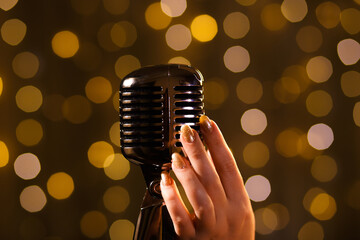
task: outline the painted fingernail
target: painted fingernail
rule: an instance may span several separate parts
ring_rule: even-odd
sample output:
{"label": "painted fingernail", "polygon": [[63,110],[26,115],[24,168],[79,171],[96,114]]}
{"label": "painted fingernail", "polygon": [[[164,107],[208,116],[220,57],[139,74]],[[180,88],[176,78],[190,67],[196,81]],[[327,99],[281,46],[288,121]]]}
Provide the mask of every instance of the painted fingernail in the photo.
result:
{"label": "painted fingernail", "polygon": [[200,118],[200,123],[201,129],[208,133],[210,133],[212,130],[212,125],[211,121],[206,115],[202,115]]}
{"label": "painted fingernail", "polygon": [[181,134],[182,134],[186,142],[190,143],[194,142],[195,138],[194,134],[190,126],[188,125],[182,125],[181,129],[179,130],[181,130]]}
{"label": "painted fingernail", "polygon": [[161,178],[164,185],[167,186],[171,185],[172,183],[172,178],[171,178],[169,173],[165,171],[164,170],[161,174]]}
{"label": "painted fingernail", "polygon": [[186,166],[186,164],[183,159],[178,153],[174,153],[173,155],[172,153],[172,161],[174,168],[181,169],[185,168]]}

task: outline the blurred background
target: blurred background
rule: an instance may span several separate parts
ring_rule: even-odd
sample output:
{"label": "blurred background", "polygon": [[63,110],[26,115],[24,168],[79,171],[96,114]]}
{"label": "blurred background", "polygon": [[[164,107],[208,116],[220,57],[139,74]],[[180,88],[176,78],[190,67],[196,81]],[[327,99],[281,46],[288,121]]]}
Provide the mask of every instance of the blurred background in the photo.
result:
{"label": "blurred background", "polygon": [[189,64],[199,69],[205,77],[205,107],[207,115],[218,123],[238,163],[255,211],[257,239],[297,239],[301,240],[342,239],[360,239],[360,63],[360,0],[311,1],[299,0],[191,0],[136,1],[124,0],[31,0],[0,0],[0,239],[42,239],[51,240],[96,239],[131,240],[145,188],[140,169],[126,160],[120,153],[118,106],[118,89],[121,79],[129,72],[143,66],[167,63],[180,63]]}

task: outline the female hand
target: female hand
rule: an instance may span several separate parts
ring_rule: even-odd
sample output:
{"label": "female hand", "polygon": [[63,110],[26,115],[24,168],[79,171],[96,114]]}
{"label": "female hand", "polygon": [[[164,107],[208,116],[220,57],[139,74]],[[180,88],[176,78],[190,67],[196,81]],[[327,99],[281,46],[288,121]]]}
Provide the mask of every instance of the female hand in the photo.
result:
{"label": "female hand", "polygon": [[175,185],[173,180],[167,172],[162,173],[161,189],[163,197],[171,218],[173,222],[176,234],[182,239],[186,239],[206,240],[210,239],[233,240],[239,239],[244,240],[253,240],[255,235],[255,228],[254,217],[250,201],[244,186],[243,180],[235,162],[234,158],[225,141],[217,125],[206,116],[200,117],[200,127],[205,142],[210,152],[206,151],[196,131],[186,125],[182,126],[180,139],[187,157],[185,158],[175,152],[172,157],[172,168],[176,176],[182,185],[189,200],[194,210],[194,214],[190,215],[183,202]]}

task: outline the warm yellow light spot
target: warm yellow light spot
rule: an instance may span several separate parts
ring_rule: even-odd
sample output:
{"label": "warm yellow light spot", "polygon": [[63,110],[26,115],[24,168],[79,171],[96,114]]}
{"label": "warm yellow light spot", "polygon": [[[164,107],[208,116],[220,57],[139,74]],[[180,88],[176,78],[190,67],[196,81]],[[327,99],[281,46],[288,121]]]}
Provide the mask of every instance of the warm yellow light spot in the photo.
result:
{"label": "warm yellow light spot", "polygon": [[289,158],[294,157],[298,155],[298,142],[302,134],[302,132],[298,129],[294,128],[290,128],[283,131],[278,135],[275,142],[276,150],[283,156]]}
{"label": "warm yellow light spot", "polygon": [[81,231],[86,237],[91,238],[99,238],[104,235],[108,228],[108,223],[106,218],[104,214],[98,211],[90,211],[83,215],[83,216],[80,221],[80,225]]}
{"label": "warm yellow light spot", "polygon": [[343,63],[345,65],[353,65],[357,63],[359,61],[360,57],[360,44],[356,41],[353,39],[344,39],[338,43],[337,48],[338,55],[340,59]]}
{"label": "warm yellow light spot", "polygon": [[343,10],[340,15],[340,18],[341,24],[345,31],[349,33],[354,35],[360,32],[360,11],[354,8],[349,8],[344,10]]}
{"label": "warm yellow light spot", "polygon": [[337,172],[337,165],[335,160],[329,156],[323,155],[315,158],[311,166],[311,173],[313,177],[317,180],[321,182],[328,182],[330,181],[336,176]]}
{"label": "warm yellow light spot", "polygon": [[98,69],[102,61],[103,55],[102,57],[102,52],[96,43],[90,42],[83,42],[77,53],[74,57],[73,60],[77,67],[80,69],[88,72],[92,72]]}
{"label": "warm yellow light spot", "polygon": [[39,67],[39,61],[37,56],[30,52],[24,52],[17,54],[14,58],[12,62],[12,67],[15,74],[22,78],[27,79],[34,77],[38,71]]}
{"label": "warm yellow light spot", "polygon": [[115,23],[109,22],[111,23],[106,23],[102,25],[99,29],[97,33],[97,39],[99,44],[102,48],[108,52],[112,52],[117,51],[121,48],[116,44],[119,44],[124,45],[126,42],[126,38],[123,37],[125,36],[121,36],[119,35],[126,34],[124,29],[121,24],[115,27],[114,28]]}
{"label": "warm yellow light spot", "polygon": [[335,199],[333,197],[326,193],[319,193],[313,200],[310,206],[310,212],[313,216],[319,220],[328,220],[332,218],[335,214],[337,210]]}
{"label": "warm yellow light spot", "polygon": [[49,194],[56,199],[60,200],[68,198],[73,192],[74,190],[74,182],[71,176],[64,172],[57,172],[59,173],[52,174],[48,180],[47,183],[47,189]]}
{"label": "warm yellow light spot", "polygon": [[[110,165],[114,159],[114,150],[112,146],[108,143],[104,141],[99,141],[94,143],[89,147],[88,152],[88,159],[90,163],[94,166],[98,168],[101,168],[106,167]],[[108,161],[110,162],[106,162],[106,160]],[[107,158],[110,157],[109,159]]]}
{"label": "warm yellow light spot", "polygon": [[255,219],[255,228],[256,232],[262,235],[267,235],[273,232],[275,230],[270,228],[267,226],[270,225],[270,227],[275,225],[274,223],[278,224],[277,223],[277,218],[275,221],[274,215],[275,215],[273,211],[267,208],[258,208],[260,209],[256,209],[254,213]]}
{"label": "warm yellow light spot", "polygon": [[115,15],[120,15],[126,12],[129,6],[130,1],[128,0],[103,0],[103,3],[104,7],[110,14]]}
{"label": "warm yellow light spot", "polygon": [[98,8],[99,2],[101,1],[97,0],[71,0],[71,5],[75,12],[81,15],[88,16],[94,13]]}
{"label": "warm yellow light spot", "polygon": [[308,239],[317,240],[323,240],[324,238],[324,232],[323,228],[319,223],[312,221],[305,223],[301,228],[298,233],[298,240],[310,240]]}
{"label": "warm yellow light spot", "polygon": [[133,45],[137,38],[137,31],[134,25],[131,23],[127,21],[121,21],[119,22],[114,24],[111,29],[110,32],[111,39],[113,43],[119,47],[129,47]]}
{"label": "warm yellow light spot", "polygon": [[113,97],[113,106],[115,110],[115,111],[119,112],[119,93],[117,90]]}
{"label": "warm yellow light spot", "polygon": [[247,179],[245,183],[245,187],[250,199],[255,202],[259,202],[263,201],[267,199],[271,192],[271,186],[269,180],[265,177],[261,175],[254,175]]}
{"label": "warm yellow light spot", "polygon": [[26,33],[27,28],[25,23],[18,19],[12,19],[5,21],[1,27],[1,35],[4,41],[9,44],[9,45],[14,46],[18,45],[24,38]]}
{"label": "warm yellow light spot", "polygon": [[223,58],[226,68],[235,73],[242,72],[246,70],[250,63],[250,57],[249,53],[246,49],[241,46],[234,46],[229,48],[228,48],[225,53]]}
{"label": "warm yellow light spot", "polygon": [[266,116],[261,110],[257,109],[251,109],[244,112],[244,113],[241,118],[240,122],[242,127],[244,131],[250,135],[258,135],[262,133],[265,129],[267,126],[267,120]]}
{"label": "warm yellow light spot", "polygon": [[7,165],[9,161],[9,151],[6,145],[3,141],[0,141],[0,167],[3,167]]}
{"label": "warm yellow light spot", "polygon": [[18,125],[16,129],[16,136],[19,142],[26,146],[33,146],[38,144],[42,138],[43,136],[43,129],[40,123],[37,121],[33,119],[27,119],[22,121],[18,124]]}
{"label": "warm yellow light spot", "polygon": [[35,87],[30,85],[31,86],[26,86],[19,89],[15,97],[17,106],[22,110],[25,112],[34,112],[38,110],[42,104],[43,102],[42,94],[40,90],[39,89]]}
{"label": "warm yellow light spot", "polygon": [[62,113],[62,106],[66,98],[59,94],[53,94],[45,97],[43,102],[42,109],[44,116],[50,120],[53,121],[58,122],[56,121],[61,121],[64,117]]}
{"label": "warm yellow light spot", "polygon": [[21,205],[26,211],[31,212],[38,212],[42,210],[47,202],[46,196],[45,195],[43,191],[39,186],[35,185],[31,185],[23,189],[23,190],[20,195],[20,203]]}
{"label": "warm yellow light spot", "polygon": [[134,224],[128,220],[124,219],[121,219],[114,222],[113,223],[110,227],[109,232],[110,238],[113,240],[125,240],[130,239],[134,236],[133,235],[135,228]]}
{"label": "warm yellow light spot", "polygon": [[294,102],[299,97],[301,90],[300,86],[298,81],[293,78],[289,77],[283,77],[281,78],[275,82],[274,87],[274,94],[277,100],[282,103],[286,104]]}
{"label": "warm yellow light spot", "polygon": [[358,210],[360,210],[360,180],[358,180],[353,183],[353,185],[352,183],[346,195],[346,199],[345,199],[347,204],[352,208]]}
{"label": "warm yellow light spot", "polygon": [[76,54],[79,49],[79,41],[77,35],[70,31],[62,31],[57,33],[56,33],[52,39],[52,48],[55,54],[62,58],[68,58],[72,57]]}
{"label": "warm yellow light spot", "polygon": [[303,205],[306,210],[310,212],[310,210],[311,204],[316,196],[322,193],[326,193],[325,192],[323,189],[316,187],[309,189],[306,193],[303,200]]}
{"label": "warm yellow light spot", "polygon": [[120,147],[120,122],[118,121],[114,123],[111,127],[109,131],[109,134],[111,142],[115,145],[119,147]]}
{"label": "warm yellow light spot", "polygon": [[297,147],[299,155],[305,159],[310,160],[314,159],[317,156],[321,154],[321,151],[318,150],[311,147],[309,143],[307,137],[307,133],[303,134],[302,135],[299,139]]}
{"label": "warm yellow light spot", "polygon": [[41,169],[40,161],[39,160],[36,155],[35,155],[31,153],[25,153],[18,156],[14,163],[14,169],[16,174],[21,178],[25,180],[34,179],[39,173]]}
{"label": "warm yellow light spot", "polygon": [[356,71],[350,71],[343,73],[341,77],[341,88],[344,94],[348,97],[356,97],[360,95],[360,73]]}
{"label": "warm yellow light spot", "polygon": [[247,77],[239,81],[236,88],[237,97],[242,101],[247,104],[252,104],[258,102],[261,98],[263,94],[263,88],[261,82],[255,78],[251,77]]}
{"label": "warm yellow light spot", "polygon": [[276,31],[280,30],[285,27],[285,26],[287,22],[285,18],[281,12],[281,8],[280,4],[274,3],[267,5],[262,9],[261,16],[261,21],[265,28],[272,31]]}
{"label": "warm yellow light spot", "polygon": [[334,135],[332,130],[328,125],[321,123],[312,126],[309,130],[307,135],[309,143],[312,147],[319,150],[323,150],[329,148],[333,142],[334,140]]}
{"label": "warm yellow light spot", "polygon": [[259,141],[255,141],[248,143],[245,147],[243,151],[243,157],[246,164],[253,168],[259,168],[264,167],[269,160],[270,153],[268,147],[263,143]]}
{"label": "warm yellow light spot", "polygon": [[240,12],[235,12],[228,14],[225,18],[223,24],[224,32],[230,37],[234,39],[238,39],[242,38],[249,32],[250,28],[250,23],[248,17],[244,14]]}
{"label": "warm yellow light spot", "polygon": [[360,102],[357,102],[354,107],[353,112],[353,116],[354,122],[356,126],[360,127]]}
{"label": "warm yellow light spot", "polygon": [[85,87],[85,91],[86,95],[89,99],[95,103],[105,103],[112,95],[112,88],[111,84],[109,80],[101,76],[97,76],[90,79],[87,83]]}
{"label": "warm yellow light spot", "polygon": [[161,0],[161,7],[163,12],[167,15],[171,17],[178,17],[182,15],[185,11],[187,7],[187,1],[185,0]]}
{"label": "warm yellow light spot", "polygon": [[172,19],[172,18],[167,15],[163,12],[161,8],[161,4],[159,2],[155,2],[148,6],[145,12],[145,19],[148,25],[154,29],[158,30],[166,28],[170,23]]}
{"label": "warm yellow light spot", "polygon": [[192,39],[190,30],[185,26],[181,24],[178,24],[171,26],[167,31],[165,36],[167,45],[171,48],[177,51],[184,50],[188,47],[191,42]]}
{"label": "warm yellow light spot", "polygon": [[318,5],[316,9],[316,15],[317,19],[322,26],[328,29],[329,29],[333,28],[337,26],[340,20],[340,13],[341,11],[338,5],[333,2],[327,1],[329,2],[324,2]]}
{"label": "warm yellow light spot", "polygon": [[332,64],[328,58],[321,56],[316,56],[318,57],[314,57],[309,60],[306,66],[306,70],[308,75],[310,79],[317,83],[319,83],[326,82],[331,76],[333,72],[333,69]]}
{"label": "warm yellow light spot", "polygon": [[5,11],[7,11],[11,9],[17,4],[18,0],[0,0],[0,8],[4,10]]}
{"label": "warm yellow light spot", "polygon": [[130,164],[128,160],[121,154],[120,153],[116,153],[116,154],[109,155],[105,160],[104,165],[104,171],[105,173],[110,179],[115,180],[120,180],[125,178],[128,174],[130,170]]}
{"label": "warm yellow light spot", "polygon": [[[277,223],[275,227],[275,230],[279,230],[285,228],[289,222],[290,218],[289,212],[287,208],[283,205],[278,203],[276,203],[269,205],[267,208],[275,213],[277,218],[276,221]],[[263,222],[267,225],[270,225],[271,223],[266,224],[265,221]]]}
{"label": "warm yellow light spot", "polygon": [[62,106],[62,112],[64,117],[70,122],[74,124],[80,124],[86,122],[89,118],[92,112],[91,106],[88,100],[84,97],[80,95],[75,95],[70,97],[65,100]]}
{"label": "warm yellow light spot", "polygon": [[317,117],[322,117],[328,115],[330,111],[331,111],[333,106],[333,102],[331,97],[326,91],[322,90],[317,90],[312,92],[308,95],[308,96],[306,100],[306,107],[308,111],[308,112]]}
{"label": "warm yellow light spot", "polygon": [[302,21],[305,17],[308,11],[308,9],[307,4],[305,0],[284,0],[281,5],[281,11],[285,18],[291,22],[298,22]]}
{"label": "warm yellow light spot", "polygon": [[235,1],[241,5],[246,6],[254,5],[253,4],[257,1],[255,0],[237,0]]}
{"label": "warm yellow light spot", "polygon": [[217,78],[212,78],[205,82],[204,83],[204,101],[207,108],[212,109],[217,109],[224,103],[228,96],[228,89],[227,84],[224,80]]}
{"label": "warm yellow light spot", "polygon": [[135,70],[141,67],[140,61],[135,57],[131,55],[125,55],[118,58],[115,64],[115,72],[117,76],[121,79],[134,70]]}
{"label": "warm yellow light spot", "polygon": [[214,38],[217,33],[218,29],[216,21],[214,18],[206,14],[202,15],[200,15],[194,18],[191,24],[191,32],[194,38],[201,42],[206,42],[210,41]]}
{"label": "warm yellow light spot", "polygon": [[120,213],[124,211],[128,206],[130,202],[130,199],[128,191],[124,188],[120,186],[114,186],[109,188],[108,188],[104,194],[103,197],[104,206],[111,212],[116,213]]}
{"label": "warm yellow light spot", "polygon": [[305,52],[308,53],[317,51],[321,46],[323,42],[323,39],[321,31],[317,28],[313,26],[305,26],[300,29],[297,33],[296,37],[296,41],[300,49]]}
{"label": "warm yellow light spot", "polygon": [[[305,67],[301,65],[291,65],[285,69],[282,75],[284,76],[282,77],[286,77],[294,79],[297,83],[296,85],[298,85],[300,90],[300,92],[304,92],[308,87],[312,81],[309,78],[306,71]],[[291,87],[290,89],[294,89],[291,91],[295,92],[293,91],[297,92],[295,89],[296,88]],[[290,84],[290,86],[294,85],[296,84]],[[284,83],[285,85],[288,83]]]}
{"label": "warm yellow light spot", "polygon": [[170,64],[182,64],[190,66],[191,64],[189,60],[183,57],[179,56],[177,57],[172,58],[167,62]]}

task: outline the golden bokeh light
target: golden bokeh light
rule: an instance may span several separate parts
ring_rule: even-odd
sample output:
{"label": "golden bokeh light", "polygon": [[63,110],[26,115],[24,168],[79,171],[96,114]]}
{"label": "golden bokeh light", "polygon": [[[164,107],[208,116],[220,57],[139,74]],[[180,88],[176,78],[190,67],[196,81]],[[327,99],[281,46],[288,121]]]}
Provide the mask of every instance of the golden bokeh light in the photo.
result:
{"label": "golden bokeh light", "polygon": [[168,62],[170,64],[182,64],[190,66],[191,64],[189,60],[181,56],[179,56],[171,58]]}
{"label": "golden bokeh light", "polygon": [[[110,22],[102,25],[99,29],[97,33],[97,39],[99,44],[101,48],[103,48],[105,51],[110,52],[118,51],[120,48],[116,43],[121,44],[125,44],[126,40],[125,36],[120,36],[122,31],[122,34],[126,34],[124,29],[123,29],[121,25],[116,26],[118,27],[113,28],[115,24],[116,23]],[[119,37],[119,39],[115,39],[114,43],[113,37]]]}
{"label": "golden bokeh light", "polygon": [[126,12],[129,6],[130,2],[129,0],[103,0],[103,3],[104,7],[110,14],[115,15],[120,15]]}
{"label": "golden bokeh light", "polygon": [[289,158],[297,156],[299,154],[298,149],[298,143],[302,133],[299,129],[294,128],[290,128],[281,132],[276,138],[275,142],[276,150],[283,156]]}
{"label": "golden bokeh light", "polygon": [[[114,150],[112,146],[108,143],[104,141],[99,141],[94,143],[89,147],[88,152],[88,159],[90,163],[94,166],[98,168],[102,168],[110,165],[114,159]],[[108,162],[105,161],[107,160]]]}
{"label": "golden bokeh light", "polygon": [[112,223],[109,229],[109,233],[111,240],[127,240],[132,238],[134,233],[135,227],[133,223],[126,219],[121,219]]}
{"label": "golden bokeh light", "polygon": [[339,24],[340,20],[340,15],[341,11],[339,7],[336,3],[329,1],[321,3],[317,6],[316,11],[316,15],[317,19],[322,26],[328,29],[334,28]]}
{"label": "golden bokeh light", "polygon": [[18,2],[18,0],[0,0],[0,8],[4,10],[4,11],[8,11],[14,7]]}
{"label": "golden bokeh light", "polygon": [[145,19],[147,24],[152,28],[156,30],[158,30],[165,29],[170,23],[172,19],[172,18],[165,14],[163,11],[161,7],[161,3],[159,2],[155,2],[148,6],[145,12]]}
{"label": "golden bokeh light", "polygon": [[240,12],[232,12],[226,16],[223,22],[223,27],[225,34],[231,38],[235,39],[239,39],[242,38],[249,32],[250,28],[250,22],[247,16],[244,14]]}
{"label": "golden bokeh light", "polygon": [[25,180],[27,180],[34,179],[39,173],[41,169],[40,161],[39,160],[37,156],[31,153],[25,153],[20,155],[16,158],[16,159],[14,163],[14,168],[16,175]]}
{"label": "golden bokeh light", "polygon": [[306,69],[304,66],[300,65],[291,65],[285,69],[282,75],[284,77],[291,78],[297,82],[297,84],[291,82],[293,81],[289,79],[289,83],[282,83],[286,89],[289,89],[286,91],[293,92],[293,94],[298,94],[297,87],[294,86],[298,85],[299,86],[300,92],[304,92],[308,87],[312,81],[309,78],[307,74]]}
{"label": "golden bokeh light", "polygon": [[120,122],[118,121],[114,123],[111,127],[109,131],[109,136],[112,143],[117,146],[120,147]]}
{"label": "golden bokeh light", "polygon": [[318,57],[314,57],[309,60],[306,66],[306,70],[308,75],[310,79],[317,83],[320,83],[325,82],[330,78],[333,73],[333,69],[331,61],[327,58],[323,56],[316,56]]}
{"label": "golden bokeh light", "polygon": [[1,35],[3,40],[7,43],[12,46],[15,46],[19,44],[24,38],[25,37],[27,28],[25,23],[18,19],[10,19],[6,21],[5,21],[1,27]]}
{"label": "golden bokeh light", "polygon": [[108,224],[107,220],[105,216],[102,212],[93,210],[88,212],[84,214],[80,221],[80,225],[81,231],[86,237],[91,238],[99,238],[104,235],[108,228]]}
{"label": "golden bokeh light", "polygon": [[302,21],[305,17],[308,11],[308,7],[306,1],[304,0],[284,0],[281,5],[281,11],[282,13],[288,21],[293,22],[298,22]]}
{"label": "golden bokeh light", "polygon": [[326,91],[322,90],[318,90],[311,92],[306,99],[306,107],[308,111],[308,112],[317,117],[322,117],[328,115],[330,111],[331,111],[333,107],[333,103],[332,98]]}
{"label": "golden bokeh light", "polygon": [[115,72],[117,76],[121,79],[134,70],[135,70],[141,67],[141,65],[139,59],[132,55],[126,55],[119,57],[115,63]]}
{"label": "golden bokeh light", "polygon": [[263,94],[263,90],[262,83],[258,80],[256,78],[250,77],[246,77],[248,78],[241,79],[237,85],[236,88],[237,97],[243,102],[247,104],[252,104],[258,102],[261,98]]}
{"label": "golden bokeh light", "polygon": [[322,34],[320,30],[314,26],[307,26],[303,27],[297,32],[296,37],[296,41],[300,49],[305,52],[308,53],[314,52],[318,50],[321,46],[323,42],[323,38]]}
{"label": "golden bokeh light", "polygon": [[264,27],[269,30],[272,31],[276,31],[280,30],[284,28],[287,22],[281,11],[281,5],[277,3],[272,3],[267,5],[262,9],[261,16],[261,21]]}
{"label": "golden bokeh light", "polygon": [[330,181],[336,176],[337,172],[337,165],[335,160],[329,156],[325,155],[323,155],[316,157],[313,161],[311,167],[311,173],[313,177],[317,180],[321,182],[328,182]]}
{"label": "golden bokeh light", "polygon": [[25,112],[34,112],[38,110],[41,106],[43,102],[43,99],[41,91],[37,88],[33,86],[29,85],[30,86],[25,86],[19,89],[15,97],[17,106],[22,110]]}
{"label": "golden bokeh light", "polygon": [[72,57],[76,54],[79,49],[79,40],[77,36],[77,35],[70,31],[65,30],[67,31],[61,31],[55,34],[51,42],[52,48],[55,54],[60,57],[63,58],[68,58]]}
{"label": "golden bokeh light", "polygon": [[45,96],[44,99],[42,107],[42,109],[44,116],[50,120],[55,122],[63,120],[64,117],[62,113],[62,106],[65,100],[65,97],[59,94],[50,94],[52,95]]}
{"label": "golden bokeh light", "polygon": [[120,180],[125,178],[128,174],[130,170],[130,164],[128,160],[121,154],[120,153],[116,153],[109,156],[105,159],[104,166],[104,171],[107,176],[108,177],[113,180]]}
{"label": "golden bokeh light", "polygon": [[351,184],[347,192],[346,197],[345,199],[347,204],[352,208],[358,210],[360,210],[360,180],[358,180]]}
{"label": "golden bokeh light", "polygon": [[358,102],[354,105],[353,112],[353,119],[356,126],[360,127],[360,102]]}
{"label": "golden bokeh light", "polygon": [[273,88],[276,99],[281,103],[287,104],[296,101],[300,94],[301,90],[300,86],[298,80],[297,82],[294,78],[288,77],[282,77],[276,81]]}
{"label": "golden bokeh light", "polygon": [[356,97],[360,95],[360,73],[356,71],[350,71],[343,73],[341,77],[341,88],[344,94],[348,97]]}
{"label": "golden bokeh light", "polygon": [[223,58],[226,68],[235,73],[242,72],[246,70],[250,63],[250,56],[248,50],[247,50],[241,46],[234,46],[229,48],[228,48],[225,53]]}
{"label": "golden bokeh light", "polygon": [[337,210],[337,208],[335,200],[333,197],[326,193],[320,193],[315,197],[311,203],[310,208],[310,213],[317,219],[322,221],[331,219],[335,214]]}
{"label": "golden bokeh light", "polygon": [[40,142],[43,137],[43,129],[41,124],[37,121],[33,119],[27,119],[22,121],[21,121],[16,128],[16,134],[17,140],[21,143],[26,146],[32,146],[36,145]]}
{"label": "golden bokeh light", "polygon": [[71,176],[68,174],[64,172],[59,172],[52,174],[49,178],[47,182],[47,189],[49,194],[56,199],[60,200],[69,198],[72,193],[73,193],[74,189],[74,182]]}
{"label": "golden bokeh light", "polygon": [[260,134],[266,129],[267,125],[267,119],[265,113],[258,109],[251,109],[246,111],[245,111],[240,120],[242,128],[247,134],[252,135],[258,135]]}
{"label": "golden bokeh light", "polygon": [[95,103],[105,103],[112,95],[112,86],[109,80],[101,76],[97,76],[92,78],[86,83],[85,90],[85,92],[88,99]]}
{"label": "golden bokeh light", "polygon": [[20,203],[23,208],[27,211],[32,213],[41,211],[47,203],[47,199],[45,194],[41,188],[36,185],[32,185],[25,188],[24,188],[20,194]]}
{"label": "golden bokeh light", "polygon": [[337,46],[337,52],[340,59],[343,63],[345,65],[353,65],[357,63],[359,61],[360,57],[360,46],[359,42],[349,38],[350,39],[345,39],[340,41]]}
{"label": "golden bokeh light", "polygon": [[71,5],[75,12],[81,15],[88,16],[95,13],[98,8],[98,7],[100,0],[71,0]]}
{"label": "golden bokeh light", "polygon": [[244,162],[248,165],[253,168],[259,168],[264,167],[269,160],[270,156],[270,153],[268,147],[262,142],[258,141],[254,141],[249,143],[244,147],[243,154]]}
{"label": "golden bokeh light", "polygon": [[267,208],[259,208],[254,211],[255,220],[255,228],[256,232],[262,235],[266,235],[271,234],[274,230],[274,225],[278,224],[277,223],[277,219],[275,213],[271,210]]}
{"label": "golden bokeh light", "polygon": [[111,39],[113,43],[119,47],[128,47],[132,46],[135,42],[137,38],[137,31],[134,25],[131,23],[127,21],[121,21],[112,25],[110,32]]}
{"label": "golden bokeh light", "polygon": [[[277,218],[276,219],[277,224],[276,225],[274,229],[276,230],[280,230],[286,227],[288,224],[290,220],[290,215],[288,210],[283,204],[277,203],[272,203],[274,204],[270,204],[267,208],[275,213]],[[269,226],[271,224],[266,224],[264,221],[265,225]]]}
{"label": "golden bokeh light", "polygon": [[271,186],[269,180],[265,177],[261,175],[254,175],[247,179],[245,183],[245,187],[250,199],[255,202],[259,202],[263,201],[267,199],[271,192]]}
{"label": "golden bokeh light", "polygon": [[106,209],[113,213],[120,213],[124,211],[129,205],[130,201],[130,199],[128,191],[124,188],[120,186],[114,186],[107,189],[103,196],[103,202]]}
{"label": "golden bokeh light", "polygon": [[357,9],[353,8],[350,8],[343,10],[340,15],[340,20],[341,24],[345,31],[349,33],[354,35],[360,32],[360,11]]}
{"label": "golden bokeh light", "polygon": [[62,107],[62,113],[65,118],[66,119],[70,122],[74,124],[80,124],[86,122],[89,118],[92,112],[91,104],[90,103],[84,96],[78,95],[74,95],[64,100]]}
{"label": "golden bokeh light", "polygon": [[215,19],[211,16],[206,14],[204,14],[196,17],[195,17],[191,23],[190,29],[192,34],[194,38],[201,42],[206,42],[210,41],[214,38],[218,31],[217,23]]}
{"label": "golden bokeh light", "polygon": [[190,30],[185,26],[181,24],[177,24],[168,28],[168,29],[165,35],[166,42],[169,47],[177,51],[185,50],[190,44],[192,39]]}
{"label": "golden bokeh light", "polygon": [[305,223],[300,229],[297,236],[298,238],[298,240],[310,240],[308,239],[315,240],[323,240],[324,238],[324,232],[323,228],[319,223],[314,221],[310,221],[310,222]]}
{"label": "golden bokeh light", "polygon": [[171,17],[178,17],[182,15],[185,11],[187,7],[187,1],[185,0],[161,0],[161,8],[163,12],[167,15]]}
{"label": "golden bokeh light", "polygon": [[269,208],[265,208],[263,212],[262,213],[262,219],[265,226],[272,231],[274,231],[275,230],[278,223],[278,219],[276,214],[273,210]]}
{"label": "golden bokeh light", "polygon": [[221,107],[221,106],[225,101],[227,99],[229,90],[228,91],[227,83],[223,80],[219,78],[212,78],[207,81],[204,82],[204,100],[205,104],[208,109],[217,109]]}
{"label": "golden bokeh light", "polygon": [[12,62],[12,67],[15,74],[20,77],[24,79],[28,79],[34,77],[37,73],[39,69],[39,61],[38,57],[34,54],[30,52],[24,52],[17,54],[14,58]]}
{"label": "golden bokeh light", "polygon": [[303,199],[303,205],[306,210],[310,212],[310,210],[311,204],[315,197],[320,194],[326,192],[323,189],[316,187],[309,189],[306,193]]}
{"label": "golden bokeh light", "polygon": [[327,125],[323,123],[319,123],[312,126],[310,128],[307,135],[308,140],[310,145],[314,148],[318,150],[322,150],[326,149],[330,147],[334,140],[334,135],[332,129]]}
{"label": "golden bokeh light", "polygon": [[255,0],[237,0],[235,1],[241,5],[246,6],[254,5],[253,4],[257,1]]}
{"label": "golden bokeh light", "polygon": [[94,71],[94,70],[98,69],[102,62],[103,56],[101,51],[99,47],[95,44],[91,42],[83,42],[76,55],[72,58],[78,68],[85,71],[90,72]]}
{"label": "golden bokeh light", "polygon": [[307,134],[305,133],[300,136],[297,147],[298,148],[298,152],[301,157],[305,159],[310,160],[314,159],[316,156],[320,155],[322,151],[320,151],[310,146],[310,145],[307,138]]}
{"label": "golden bokeh light", "polygon": [[7,165],[9,161],[9,151],[6,144],[4,143],[6,142],[0,141],[0,167],[3,167]]}

